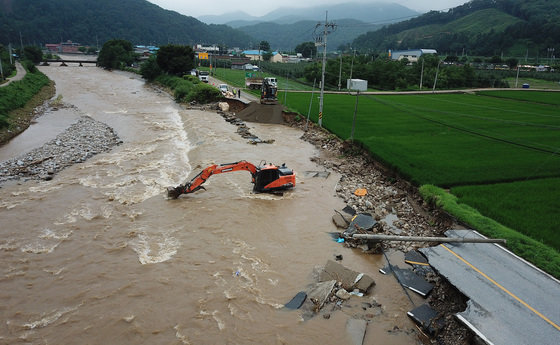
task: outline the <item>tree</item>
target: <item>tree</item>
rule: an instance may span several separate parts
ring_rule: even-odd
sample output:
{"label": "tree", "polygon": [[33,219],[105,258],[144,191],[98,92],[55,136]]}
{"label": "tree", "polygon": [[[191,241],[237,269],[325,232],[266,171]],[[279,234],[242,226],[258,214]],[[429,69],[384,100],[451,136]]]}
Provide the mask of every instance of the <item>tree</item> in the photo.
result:
{"label": "tree", "polygon": [[317,48],[313,42],[303,42],[296,46],[295,51],[297,53],[301,53],[303,57],[308,58],[310,58],[314,56],[317,56]]}
{"label": "tree", "polygon": [[134,56],[132,44],[130,42],[123,40],[111,40],[104,43],[97,60],[97,64],[102,67],[110,69],[117,69],[122,67],[122,65],[130,65],[134,60]]}
{"label": "tree", "polygon": [[35,46],[26,46],[23,51],[24,59],[30,60],[31,61],[36,64],[40,63],[42,60],[42,52],[40,48]]}
{"label": "tree", "polygon": [[453,55],[448,55],[444,60],[445,62],[454,63],[459,61],[459,58],[457,56]]}
{"label": "tree", "polygon": [[159,66],[156,60],[156,56],[151,56],[148,60],[141,64],[140,68],[140,72],[143,78],[149,81],[151,81],[155,79],[155,78],[163,73],[163,71]]}
{"label": "tree", "polygon": [[268,51],[265,51],[262,55],[264,61],[270,61],[270,59],[271,59],[273,55],[272,52]]}
{"label": "tree", "polygon": [[264,40],[259,43],[259,50],[264,51],[270,51],[270,45],[268,41],[264,41]]}
{"label": "tree", "polygon": [[170,44],[159,48],[157,55],[157,63],[162,70],[170,74],[181,76],[188,73],[194,66],[194,52],[190,46],[176,45]]}
{"label": "tree", "polygon": [[508,58],[506,61],[506,64],[510,67],[508,68],[513,69],[517,68],[518,63],[518,59],[514,58]]}

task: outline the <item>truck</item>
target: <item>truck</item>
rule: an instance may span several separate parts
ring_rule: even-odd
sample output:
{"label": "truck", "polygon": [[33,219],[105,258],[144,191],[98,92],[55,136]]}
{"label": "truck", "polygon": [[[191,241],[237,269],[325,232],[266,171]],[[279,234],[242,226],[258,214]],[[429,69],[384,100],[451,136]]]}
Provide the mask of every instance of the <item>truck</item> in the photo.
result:
{"label": "truck", "polygon": [[277,78],[273,77],[265,77],[264,80],[265,81],[270,85],[272,86],[277,87]]}
{"label": "truck", "polygon": [[209,82],[209,72],[207,71],[198,71],[198,77],[200,81],[207,83]]}
{"label": "truck", "polygon": [[249,89],[257,89],[261,88],[263,82],[263,78],[262,77],[258,77],[256,73],[246,73],[245,83],[245,87]]}

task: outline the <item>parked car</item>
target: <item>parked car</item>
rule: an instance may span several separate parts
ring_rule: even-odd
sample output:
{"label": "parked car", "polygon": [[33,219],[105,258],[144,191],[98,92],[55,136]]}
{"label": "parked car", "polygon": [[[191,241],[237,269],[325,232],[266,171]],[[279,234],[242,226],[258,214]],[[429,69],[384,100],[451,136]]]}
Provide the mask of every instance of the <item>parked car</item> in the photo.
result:
{"label": "parked car", "polygon": [[228,91],[228,85],[226,84],[220,84],[219,83],[218,88],[222,93],[223,94],[225,95]]}

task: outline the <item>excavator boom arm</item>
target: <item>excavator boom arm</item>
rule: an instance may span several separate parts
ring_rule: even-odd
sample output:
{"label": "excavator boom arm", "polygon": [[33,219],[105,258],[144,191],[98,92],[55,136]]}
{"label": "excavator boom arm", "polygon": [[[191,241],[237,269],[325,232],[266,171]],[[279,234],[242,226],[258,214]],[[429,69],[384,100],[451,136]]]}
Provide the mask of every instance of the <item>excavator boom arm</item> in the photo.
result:
{"label": "excavator boom arm", "polygon": [[240,162],[229,163],[217,165],[215,164],[208,167],[203,170],[190,181],[183,185],[174,188],[169,186],[168,191],[168,196],[176,198],[181,194],[186,194],[194,192],[202,188],[202,184],[205,183],[208,178],[213,175],[229,172],[240,171],[244,170],[250,172],[252,176],[252,182],[254,183],[255,176],[257,169],[252,163],[245,161],[238,161]]}

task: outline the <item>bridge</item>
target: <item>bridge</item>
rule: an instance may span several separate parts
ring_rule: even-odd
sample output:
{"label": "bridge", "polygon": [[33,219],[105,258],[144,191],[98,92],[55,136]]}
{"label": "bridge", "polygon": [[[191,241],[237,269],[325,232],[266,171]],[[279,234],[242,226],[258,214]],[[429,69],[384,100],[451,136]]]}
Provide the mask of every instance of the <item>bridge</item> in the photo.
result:
{"label": "bridge", "polygon": [[74,60],[64,59],[48,59],[43,62],[44,63],[55,63],[60,62],[62,67],[68,64],[69,63],[77,63],[81,66],[86,63],[93,64],[97,64],[97,60],[84,60],[78,59]]}

